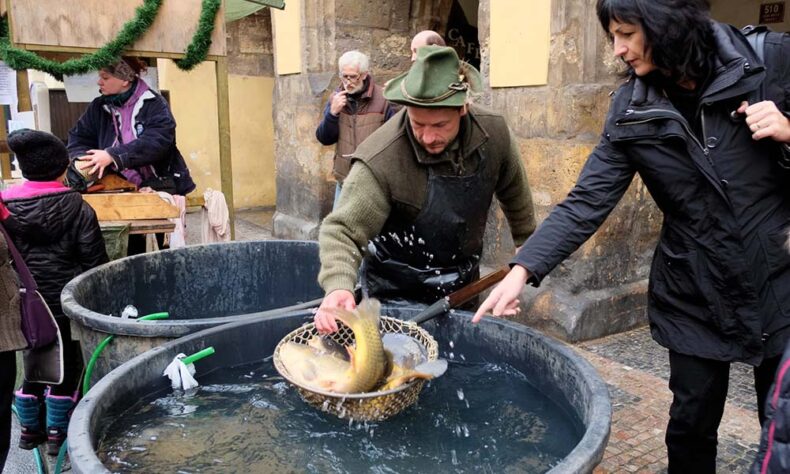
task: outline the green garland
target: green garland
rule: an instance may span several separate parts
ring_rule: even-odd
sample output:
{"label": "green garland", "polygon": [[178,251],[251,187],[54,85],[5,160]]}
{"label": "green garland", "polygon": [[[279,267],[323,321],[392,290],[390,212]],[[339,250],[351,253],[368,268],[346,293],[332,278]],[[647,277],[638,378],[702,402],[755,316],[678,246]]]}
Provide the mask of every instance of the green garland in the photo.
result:
{"label": "green garland", "polygon": [[189,71],[204,60],[212,42],[211,38],[214,27],[215,17],[221,5],[221,0],[203,0],[197,29],[193,37],[192,41],[187,47],[183,58],[175,61],[178,68],[185,71]]}
{"label": "green garland", "polygon": [[[0,58],[11,68],[15,70],[33,69],[45,72],[60,80],[66,75],[82,74],[99,70],[116,62],[125,50],[140,38],[150,27],[158,13],[162,0],[144,0],[144,4],[137,8],[135,18],[124,25],[117,37],[95,52],[76,59],[70,59],[61,63],[41,57],[34,52],[13,47],[10,42],[7,18],[0,22]],[[174,62],[181,70],[190,70],[204,60],[210,47],[215,18],[221,4],[221,0],[203,0],[197,30],[186,50],[183,58]]]}

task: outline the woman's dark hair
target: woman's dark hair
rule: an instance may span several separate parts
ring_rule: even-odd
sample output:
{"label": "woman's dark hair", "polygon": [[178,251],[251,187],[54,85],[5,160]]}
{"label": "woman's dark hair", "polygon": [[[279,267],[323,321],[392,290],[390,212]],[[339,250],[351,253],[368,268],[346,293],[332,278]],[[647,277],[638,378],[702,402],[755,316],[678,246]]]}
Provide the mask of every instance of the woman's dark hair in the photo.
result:
{"label": "woman's dark hair", "polygon": [[133,69],[136,74],[140,74],[146,72],[149,66],[146,61],[140,58],[132,56],[123,56],[122,59]]}
{"label": "woman's dark hair", "polygon": [[715,50],[708,0],[597,0],[596,9],[599,20],[606,34],[612,39],[609,30],[610,22],[614,20],[619,22],[640,25],[644,31],[646,49],[650,52],[652,62],[674,81],[685,80],[704,81],[710,70],[710,58]]}
{"label": "woman's dark hair", "polygon": [[[129,66],[135,75],[140,75],[146,72],[149,66],[143,59],[137,57],[131,56],[124,56],[120,59],[124,62]],[[114,75],[119,64],[120,63],[114,63],[116,64],[108,65],[102,69]]]}

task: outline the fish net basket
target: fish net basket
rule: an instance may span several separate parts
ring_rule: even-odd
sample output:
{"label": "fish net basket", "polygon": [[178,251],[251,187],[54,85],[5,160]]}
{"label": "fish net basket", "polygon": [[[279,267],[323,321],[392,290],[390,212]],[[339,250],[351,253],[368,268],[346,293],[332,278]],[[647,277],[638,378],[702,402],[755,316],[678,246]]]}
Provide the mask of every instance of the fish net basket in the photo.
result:
{"label": "fish net basket", "polygon": [[[314,323],[304,325],[285,336],[277,345],[273,354],[273,362],[276,369],[283,377],[296,387],[302,399],[313,407],[341,418],[362,421],[382,421],[397,414],[415,403],[426,381],[422,379],[414,380],[391,390],[352,394],[340,394],[303,386],[297,383],[284,366],[280,356],[280,349],[288,342],[305,344],[318,333]],[[381,316],[379,325],[381,334],[391,333],[404,334],[413,338],[425,348],[428,362],[438,359],[438,344],[430,334],[415,323],[394,318]],[[338,321],[339,330],[329,336],[343,346],[353,345],[355,341],[353,333],[350,328]]]}

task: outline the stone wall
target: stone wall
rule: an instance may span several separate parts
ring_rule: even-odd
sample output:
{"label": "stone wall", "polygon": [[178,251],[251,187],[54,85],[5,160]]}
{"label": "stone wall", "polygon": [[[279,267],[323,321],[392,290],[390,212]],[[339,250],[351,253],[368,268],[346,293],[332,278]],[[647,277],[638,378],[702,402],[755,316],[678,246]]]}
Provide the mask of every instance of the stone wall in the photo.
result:
{"label": "stone wall", "polygon": [[273,235],[282,238],[317,239],[319,222],[331,209],[335,185],[331,172],[334,146],[323,147],[314,139],[323,108],[331,92],[339,85],[337,59],[345,51],[356,49],[370,55],[372,72],[377,82],[381,83],[408,69],[411,37],[418,31],[425,29],[443,30],[446,16],[441,13],[449,10],[450,0],[366,0],[314,0],[304,3],[302,34],[304,61],[304,73],[277,77],[274,100],[277,177],[277,211],[274,217]]}
{"label": "stone wall", "polygon": [[[530,181],[539,221],[543,220],[571,189],[589,153],[598,141],[609,104],[609,93],[616,88],[617,65],[597,19],[592,1],[558,0],[552,2],[550,62],[548,85],[537,87],[499,88],[491,90],[483,99],[493,108],[504,112],[517,138]],[[569,341],[583,340],[628,329],[645,323],[646,280],[661,216],[638,176],[620,203],[593,237],[546,278],[538,289],[528,287],[523,294],[522,322]],[[491,224],[487,244],[489,266],[507,260],[514,249],[507,238],[506,225],[498,211],[489,220]],[[489,0],[481,0],[479,30],[483,60],[481,68],[486,77],[489,66]]]}
{"label": "stone wall", "polygon": [[[303,50],[306,57],[303,74],[278,77],[274,91],[278,196],[273,233],[278,237],[316,239],[321,218],[330,210],[334,186],[331,174],[332,147],[320,147],[313,135],[329,93],[337,86],[336,58],[346,50],[358,49],[370,55],[374,75],[380,83],[409,67],[409,42],[414,33],[423,29],[444,31],[452,0],[401,1],[315,0],[308,3],[303,14]],[[478,100],[505,114],[517,138],[532,187],[539,220],[543,220],[552,208],[569,192],[589,152],[596,145],[609,103],[609,92],[616,88],[615,62],[594,13],[594,1],[556,0],[552,2],[551,35],[551,62],[546,86],[488,89]],[[569,259],[552,272],[539,289],[525,290],[523,322],[566,340],[575,341],[621,331],[643,323],[647,272],[661,216],[638,178],[599,231]],[[500,210],[493,205],[489,219],[484,258],[485,267],[505,265],[515,250]],[[480,0],[478,23],[484,77],[489,72],[489,5],[493,0]]]}
{"label": "stone wall", "polygon": [[236,21],[226,24],[228,62],[229,74],[249,76],[263,76],[274,77],[273,54],[273,46],[271,16],[268,9],[262,9],[257,12]]}

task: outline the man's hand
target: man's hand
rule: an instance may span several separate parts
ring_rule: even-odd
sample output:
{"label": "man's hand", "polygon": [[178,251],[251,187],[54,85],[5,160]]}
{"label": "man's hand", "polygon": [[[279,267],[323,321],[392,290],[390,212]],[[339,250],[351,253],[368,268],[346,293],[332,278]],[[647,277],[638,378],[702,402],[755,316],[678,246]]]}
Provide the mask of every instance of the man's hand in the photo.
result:
{"label": "man's hand", "polygon": [[347,103],[347,92],[345,90],[337,92],[333,97],[330,107],[330,113],[335,116],[338,116],[343,109]]}
{"label": "man's hand", "polygon": [[753,140],[760,140],[764,138],[769,138],[781,143],[790,143],[790,120],[779,110],[773,101],[764,101],[751,105],[744,100],[736,112],[747,116],[745,122],[752,133]]}
{"label": "man's hand", "polygon": [[331,309],[342,308],[350,311],[355,309],[356,305],[354,295],[351,291],[345,290],[335,290],[325,296],[314,317],[314,321],[317,329],[320,334],[329,334],[337,331],[338,327]]}
{"label": "man's hand", "polygon": [[515,265],[508,274],[492,291],[479,308],[472,319],[473,324],[479,322],[483,315],[491,311],[494,316],[512,316],[517,314],[520,310],[518,297],[522,290],[529,276],[528,272],[525,267],[519,265]]}
{"label": "man's hand", "polygon": [[86,155],[78,157],[78,159],[82,164],[81,168],[85,168],[89,167],[83,163],[88,163],[92,166],[89,172],[90,175],[96,175],[97,171],[99,180],[103,175],[106,167],[114,163],[112,156],[104,150],[91,149],[86,152]]}

